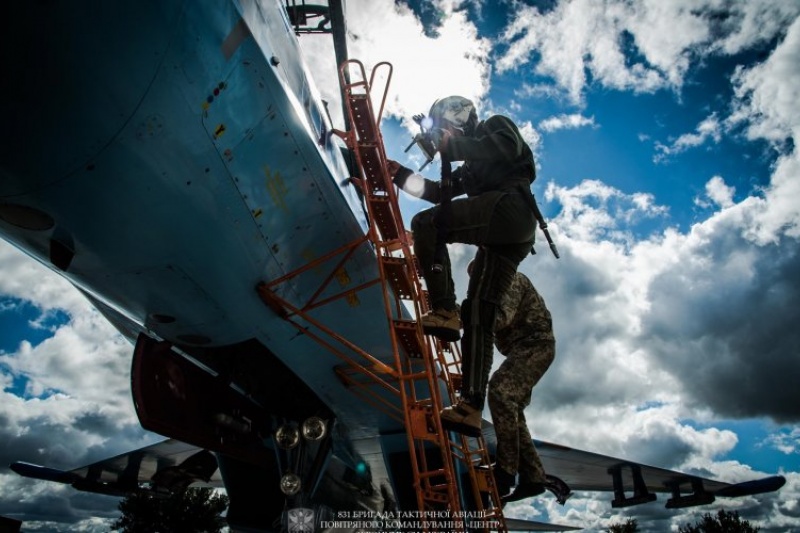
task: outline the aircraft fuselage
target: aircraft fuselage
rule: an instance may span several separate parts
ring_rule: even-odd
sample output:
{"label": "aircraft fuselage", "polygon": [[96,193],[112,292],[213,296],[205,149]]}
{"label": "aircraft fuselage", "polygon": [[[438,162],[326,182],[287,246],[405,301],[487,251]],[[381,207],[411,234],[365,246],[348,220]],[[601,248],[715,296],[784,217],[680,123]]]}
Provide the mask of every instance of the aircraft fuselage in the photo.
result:
{"label": "aircraft fuselage", "polygon": [[[332,367],[341,362],[278,317],[257,296],[255,284],[276,279],[360,237],[366,226],[356,193],[344,183],[349,176],[322,102],[303,63],[291,25],[281,2],[153,2],[34,3],[13,16],[19,29],[11,67],[15,80],[2,104],[9,139],[0,147],[0,235],[76,285],[130,339],[142,332],[186,349],[213,353],[213,349],[256,339],[295,373],[346,423],[355,438],[398,426],[359,401],[333,378]],[[373,312],[381,294],[376,287],[318,309],[314,315],[388,360],[385,318]],[[377,275],[373,250],[363,243],[343,267],[329,293],[354,287]],[[284,297],[300,303],[310,297],[334,265],[330,260],[278,289]]]}

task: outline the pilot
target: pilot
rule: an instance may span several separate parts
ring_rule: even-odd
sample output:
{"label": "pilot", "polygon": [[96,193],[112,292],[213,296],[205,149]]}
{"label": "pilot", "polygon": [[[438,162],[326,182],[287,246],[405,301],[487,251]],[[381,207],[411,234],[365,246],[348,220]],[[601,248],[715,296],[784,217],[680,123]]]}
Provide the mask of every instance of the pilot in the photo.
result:
{"label": "pilot", "polygon": [[[388,161],[388,170],[394,177],[395,184],[408,193],[438,205],[418,213],[411,221],[415,251],[420,263],[433,309],[420,318],[424,331],[447,341],[459,340],[462,322],[464,329],[462,344],[462,388],[459,401],[441,412],[442,424],[448,429],[471,435],[480,435],[483,409],[492,360],[495,319],[499,298],[511,285],[518,265],[531,250],[535,233],[534,201],[529,187],[536,175],[533,154],[514,123],[506,116],[496,115],[479,122],[474,104],[469,99],[459,96],[451,96],[435,101],[429,112],[430,126],[437,149],[451,161],[465,161],[452,172],[452,200],[447,211],[442,210],[440,183],[425,179],[394,161]],[[434,268],[438,228],[442,228],[447,243],[457,242],[479,246],[473,274],[470,279],[466,298],[458,310],[448,254],[445,249],[441,269]]]}
{"label": "pilot", "polygon": [[[553,362],[555,355],[555,338],[553,334],[551,315],[543,299],[527,276],[517,271],[510,287],[504,294],[497,309],[495,325],[495,346],[505,359],[489,380],[488,401],[497,440],[496,458],[494,477],[501,497],[506,496],[514,485],[516,473],[519,473],[519,483],[513,493],[505,497],[503,501],[514,501],[540,494],[549,486],[542,463],[533,443],[523,411],[530,403],[532,390]],[[474,261],[468,265],[468,274],[472,274]]]}

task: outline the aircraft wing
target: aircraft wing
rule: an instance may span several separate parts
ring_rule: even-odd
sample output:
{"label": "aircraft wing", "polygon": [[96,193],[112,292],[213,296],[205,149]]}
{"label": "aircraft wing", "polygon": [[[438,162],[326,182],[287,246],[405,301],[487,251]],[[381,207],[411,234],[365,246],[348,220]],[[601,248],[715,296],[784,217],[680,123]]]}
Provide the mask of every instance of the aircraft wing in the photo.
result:
{"label": "aircraft wing", "polygon": [[657,500],[656,493],[669,493],[670,497],[666,503],[666,508],[680,508],[712,503],[716,497],[737,497],[776,491],[785,484],[784,476],[774,476],[733,484],[681,472],[642,464],[533,439],[546,471],[565,483],[573,491],[612,491],[614,495],[612,502],[612,507],[627,507]]}
{"label": "aircraft wing", "polygon": [[198,487],[224,487],[215,456],[206,450],[172,439],[164,441],[72,470],[65,471],[18,461],[11,465],[11,469],[22,476],[69,484],[79,490],[117,496],[122,496],[147,484],[156,491],[168,491],[186,488],[191,485]]}
{"label": "aircraft wing", "polygon": [[[776,491],[785,484],[784,476],[774,476],[733,484],[667,469],[642,464],[539,440],[533,440],[547,473],[567,487],[567,495],[572,491],[613,492],[612,507],[626,507],[655,501],[658,493],[669,493],[671,497],[666,502],[667,508],[679,508],[711,503],[718,497],[737,497]],[[67,471],[21,462],[11,464],[11,469],[23,476],[69,484],[79,490],[122,496],[126,493],[144,486],[157,491],[168,491],[184,489],[190,486],[224,487],[214,454],[201,448],[173,439],[167,440],[88,465]],[[539,524],[550,529],[535,529],[530,521],[516,521],[521,529],[508,529],[520,531],[546,531],[569,530],[569,526],[560,526],[568,529],[553,529],[551,524]],[[484,434],[491,448],[496,443],[494,431],[490,424],[485,424]]]}
{"label": "aircraft wing", "polygon": [[[12,470],[23,476],[68,484],[79,490],[121,497],[130,492],[144,487],[159,492],[185,489],[189,487],[225,487],[214,455],[206,450],[174,439],[169,439],[146,447],[122,454],[82,467],[67,471],[21,462],[10,465]],[[544,522],[506,518],[507,531],[574,531],[582,528],[566,525],[550,524]]]}
{"label": "aircraft wing", "polygon": [[580,530],[583,528],[566,525],[551,524],[542,522],[533,521],[510,518],[506,518],[505,520],[507,528],[509,532],[516,531],[520,532],[524,531],[531,532],[539,531],[543,532],[566,531],[575,531]]}

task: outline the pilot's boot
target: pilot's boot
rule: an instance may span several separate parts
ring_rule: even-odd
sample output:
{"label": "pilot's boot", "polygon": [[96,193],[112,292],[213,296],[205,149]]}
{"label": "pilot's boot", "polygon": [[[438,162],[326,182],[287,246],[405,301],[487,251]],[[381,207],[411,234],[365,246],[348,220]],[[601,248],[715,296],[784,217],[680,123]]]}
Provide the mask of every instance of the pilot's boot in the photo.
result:
{"label": "pilot's boot", "polygon": [[[545,482],[538,482],[527,479],[524,476],[520,476],[520,482],[512,493],[502,498],[503,504],[524,499],[542,494],[546,490]],[[494,476],[498,476],[496,472]]]}
{"label": "pilot's boot", "polygon": [[425,334],[432,335],[446,342],[454,342],[459,340],[461,336],[460,334],[461,326],[460,314],[458,309],[449,310],[440,308],[441,309],[435,309],[423,315],[420,320]]}
{"label": "pilot's boot", "polygon": [[477,437],[481,435],[482,415],[481,410],[474,407],[462,399],[454,405],[443,409],[440,413],[441,422],[444,429],[464,434],[470,436]]}
{"label": "pilot's boot", "polygon": [[559,503],[562,505],[572,496],[571,488],[560,478],[547,474],[544,484],[546,489],[553,493]]}
{"label": "pilot's boot", "polygon": [[515,475],[509,473],[500,467],[496,467],[493,473],[499,496],[501,497],[508,495],[515,483]]}

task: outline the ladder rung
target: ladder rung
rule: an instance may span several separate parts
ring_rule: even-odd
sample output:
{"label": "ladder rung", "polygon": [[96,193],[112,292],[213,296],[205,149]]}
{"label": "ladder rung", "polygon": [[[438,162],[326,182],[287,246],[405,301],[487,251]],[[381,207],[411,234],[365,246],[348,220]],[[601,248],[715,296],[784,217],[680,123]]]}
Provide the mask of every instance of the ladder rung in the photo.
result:
{"label": "ladder rung", "polygon": [[380,259],[383,261],[385,273],[393,289],[396,296],[401,299],[410,300],[414,299],[415,294],[406,259],[402,258],[388,256],[384,256]]}
{"label": "ladder rung", "polygon": [[397,338],[404,349],[408,357],[417,359],[421,359],[424,354],[422,341],[419,336],[416,322],[405,320],[394,320],[394,327]]}
{"label": "ladder rung", "polygon": [[448,495],[445,493],[436,492],[428,491],[424,491],[423,498],[427,501],[431,502],[444,503],[448,503]]}
{"label": "ladder rung", "polygon": [[406,381],[427,380],[428,375],[426,371],[422,371],[409,374],[403,374],[399,377],[403,380]]}
{"label": "ladder rung", "polygon": [[353,125],[358,135],[358,142],[379,142],[379,138],[376,134],[376,128],[371,115],[371,111],[367,95],[358,95],[350,95],[350,103],[353,111],[354,123]]}
{"label": "ladder rung", "polygon": [[[445,470],[441,468],[432,470],[420,472],[420,479],[428,481],[433,478],[440,477],[446,478]],[[438,491],[447,490],[448,487],[446,483],[443,483],[438,485],[429,485],[428,488],[430,490],[436,490]]]}
{"label": "ladder rung", "polygon": [[377,192],[386,194],[387,189],[387,183],[385,179],[383,163],[380,156],[379,146],[369,143],[360,143],[359,148],[361,159],[363,172],[369,187],[369,191],[373,194]]}
{"label": "ladder rung", "polygon": [[[420,298],[420,303],[423,313],[426,312],[432,308],[430,298],[428,291],[423,289]],[[419,268],[418,271],[419,273]]]}
{"label": "ladder rung", "polygon": [[376,197],[368,200],[372,208],[374,220],[384,240],[393,240],[398,239],[401,234],[398,225],[398,217],[395,216],[394,210],[388,197],[384,198]]}
{"label": "ladder rung", "polygon": [[432,410],[430,406],[416,405],[409,405],[407,408],[411,426],[410,430],[413,438],[437,442],[438,438],[435,424],[432,418]]}
{"label": "ladder rung", "polygon": [[490,472],[482,470],[475,469],[475,475],[477,486],[479,491],[485,493],[490,493],[492,490],[492,485],[494,484],[493,477],[490,476]]}

